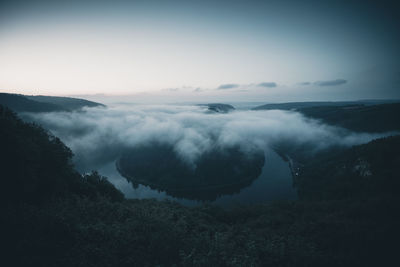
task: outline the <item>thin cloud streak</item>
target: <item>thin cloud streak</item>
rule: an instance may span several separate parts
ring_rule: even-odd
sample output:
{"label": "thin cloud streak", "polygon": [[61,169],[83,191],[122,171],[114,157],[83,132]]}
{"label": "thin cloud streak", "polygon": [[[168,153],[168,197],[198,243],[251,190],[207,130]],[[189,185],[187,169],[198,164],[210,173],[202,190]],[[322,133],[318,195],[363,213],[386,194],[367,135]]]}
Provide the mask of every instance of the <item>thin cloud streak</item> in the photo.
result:
{"label": "thin cloud streak", "polygon": [[298,84],[298,85],[303,86],[311,85],[311,83],[309,82],[301,82],[299,83]]}
{"label": "thin cloud streak", "polygon": [[238,88],[239,86],[239,84],[224,84],[220,85],[217,89],[221,90],[228,89]]}
{"label": "thin cloud streak", "polygon": [[262,82],[264,83],[260,83],[256,86],[262,87],[271,88],[277,87],[277,84],[274,82]]}
{"label": "thin cloud streak", "polygon": [[319,81],[315,82],[315,85],[322,86],[337,86],[342,85],[348,82],[346,81],[348,80],[341,79],[337,79],[335,80]]}

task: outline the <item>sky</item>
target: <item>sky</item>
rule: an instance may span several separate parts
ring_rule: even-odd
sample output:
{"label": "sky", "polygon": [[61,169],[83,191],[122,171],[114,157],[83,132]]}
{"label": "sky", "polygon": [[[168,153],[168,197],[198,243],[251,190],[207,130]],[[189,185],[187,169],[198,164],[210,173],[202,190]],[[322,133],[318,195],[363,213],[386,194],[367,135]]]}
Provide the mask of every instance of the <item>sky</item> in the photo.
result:
{"label": "sky", "polygon": [[400,98],[400,51],[400,21],[394,1],[234,1],[164,1],[158,0],[135,1],[117,0],[111,1],[71,0],[67,1],[33,0],[0,0],[0,92],[29,94],[89,96],[121,96],[126,98],[151,100],[158,99],[194,101],[262,101],[271,102],[325,100],[386,99]]}

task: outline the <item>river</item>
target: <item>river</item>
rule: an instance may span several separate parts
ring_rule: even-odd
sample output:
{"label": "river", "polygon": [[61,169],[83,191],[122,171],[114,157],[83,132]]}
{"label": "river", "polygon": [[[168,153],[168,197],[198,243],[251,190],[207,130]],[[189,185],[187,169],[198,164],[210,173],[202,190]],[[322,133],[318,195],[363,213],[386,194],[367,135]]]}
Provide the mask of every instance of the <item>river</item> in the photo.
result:
{"label": "river", "polygon": [[[248,186],[241,189],[240,192],[232,195],[224,195],[209,203],[224,206],[228,206],[234,204],[251,204],[277,200],[291,200],[297,198],[296,190],[293,186],[293,181],[289,163],[285,161],[276,153],[271,149],[265,149],[265,163],[263,167],[261,175]],[[107,177],[112,184],[117,188],[123,192],[126,198],[131,199],[147,199],[152,198],[160,200],[169,200],[176,201],[184,205],[191,206],[201,205],[203,202],[169,196],[165,192],[152,189],[148,186],[140,185],[136,188],[122,176],[118,172],[115,165],[115,161],[112,161],[98,169],[99,173]]]}

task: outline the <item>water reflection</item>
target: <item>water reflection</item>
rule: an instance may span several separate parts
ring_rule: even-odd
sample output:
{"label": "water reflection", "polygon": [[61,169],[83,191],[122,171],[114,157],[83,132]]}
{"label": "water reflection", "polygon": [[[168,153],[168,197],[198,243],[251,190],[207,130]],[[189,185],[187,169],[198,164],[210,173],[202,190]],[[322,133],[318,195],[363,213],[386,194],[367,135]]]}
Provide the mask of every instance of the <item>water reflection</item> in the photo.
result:
{"label": "water reflection", "polygon": [[227,147],[216,147],[211,150],[206,151],[199,155],[195,163],[191,161],[189,162],[179,156],[172,145],[160,143],[152,143],[126,150],[117,161],[117,169],[123,177],[127,178],[136,187],[140,184],[148,185],[153,189],[166,191],[168,195],[180,198],[207,201],[213,201],[222,195],[238,193],[241,189],[250,185],[252,181],[259,177],[265,162],[264,150],[258,148],[254,148],[246,152],[242,151],[239,146]]}
{"label": "water reflection", "polygon": [[[211,203],[222,205],[259,203],[274,200],[297,199],[296,189],[293,186],[292,176],[290,171],[289,164],[280,157],[271,149],[266,149],[265,154],[265,164],[262,169],[261,175],[248,186],[241,189],[238,193],[231,195],[224,195],[218,198],[214,201],[208,201]],[[109,181],[114,184],[117,188],[123,192],[126,198],[131,199],[145,199],[152,198],[160,200],[171,200],[176,201],[184,205],[191,206],[202,204],[204,202],[173,197],[165,192],[153,189],[147,186],[139,185],[135,189],[132,184],[119,174],[115,166],[115,161],[108,163],[98,169],[99,173],[109,178]]]}

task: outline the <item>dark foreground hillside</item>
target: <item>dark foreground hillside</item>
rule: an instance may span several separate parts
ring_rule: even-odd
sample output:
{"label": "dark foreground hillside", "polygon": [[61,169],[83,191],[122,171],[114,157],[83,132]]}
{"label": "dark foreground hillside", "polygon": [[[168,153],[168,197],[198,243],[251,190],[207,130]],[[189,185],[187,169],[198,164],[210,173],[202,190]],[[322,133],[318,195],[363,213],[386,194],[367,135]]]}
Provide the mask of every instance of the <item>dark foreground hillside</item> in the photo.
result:
{"label": "dark foreground hillside", "polygon": [[[0,106],[0,121],[1,211],[3,253],[2,266],[396,266],[399,217],[396,216],[399,209],[398,184],[396,180],[398,169],[398,138],[381,140],[356,149],[356,155],[363,155],[363,150],[388,152],[393,161],[380,163],[376,155],[377,166],[368,156],[364,159],[370,164],[373,175],[366,178],[383,179],[376,191],[374,182],[368,187],[368,194],[359,193],[365,187],[359,187],[359,180],[340,178],[337,183],[347,182],[348,197],[329,193],[336,178],[322,177],[312,190],[306,190],[308,177],[302,176],[302,200],[295,202],[278,202],[259,205],[237,207],[227,210],[218,207],[206,206],[194,208],[184,207],[176,203],[151,200],[127,200],[104,178],[95,173],[82,176],[76,172],[71,164],[72,152],[57,138],[50,135],[40,127],[22,122],[14,113]],[[322,167],[315,174],[328,175],[328,171]],[[328,193],[313,197],[315,191]],[[364,169],[360,167],[355,171],[362,174]],[[392,145],[396,145],[396,150],[389,150]],[[340,172],[335,171],[335,176],[340,176]],[[310,176],[313,181],[320,178]],[[375,167],[382,171],[374,172]]]}
{"label": "dark foreground hillside", "polygon": [[305,167],[301,169],[301,174],[297,182],[300,196],[304,199],[322,200],[331,199],[348,199],[393,198],[397,197],[400,184],[400,135],[374,140],[367,144],[352,147],[351,149],[325,152],[309,160]]}

